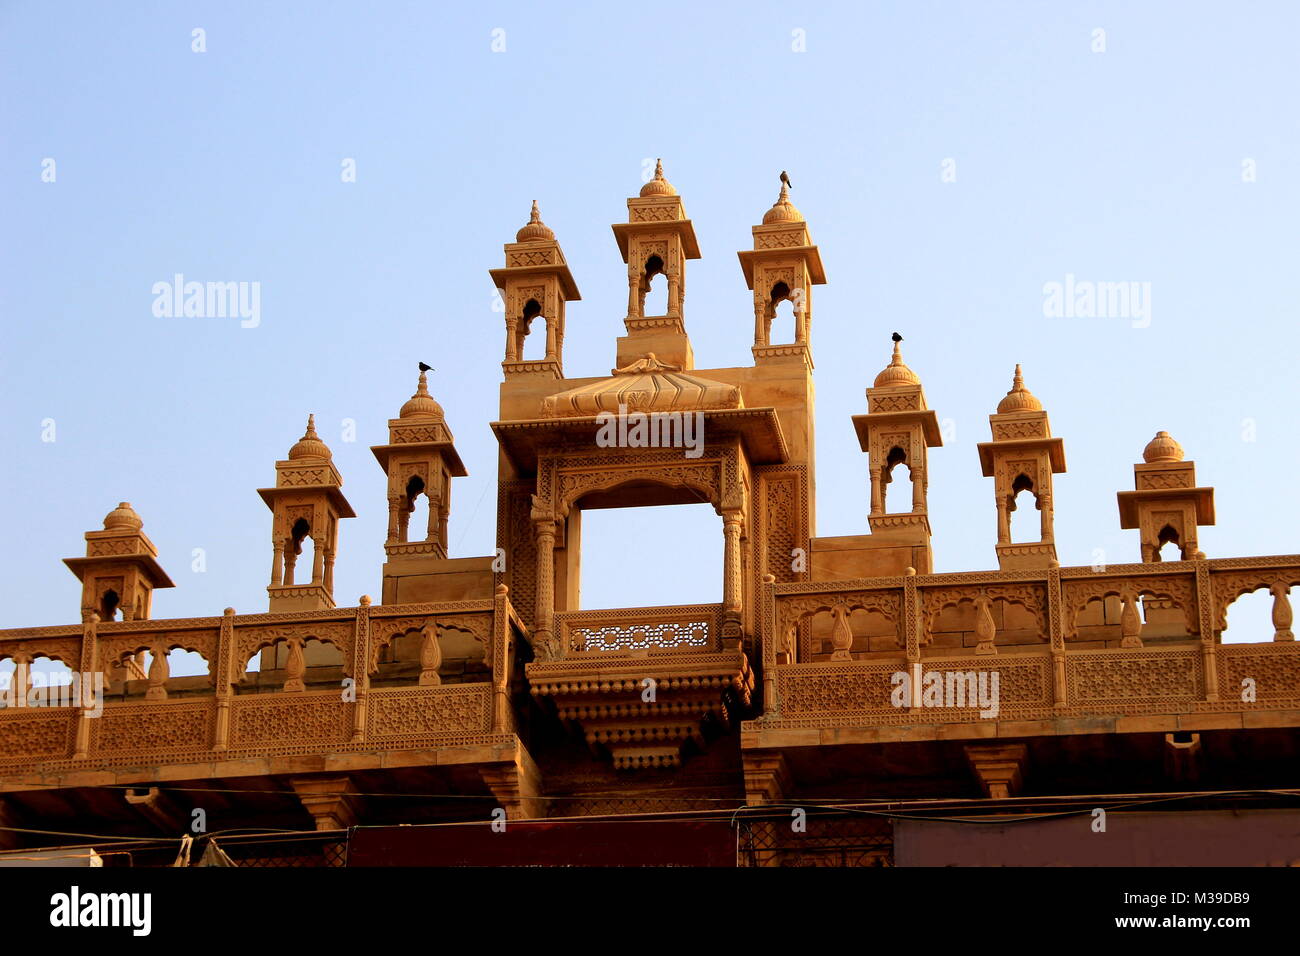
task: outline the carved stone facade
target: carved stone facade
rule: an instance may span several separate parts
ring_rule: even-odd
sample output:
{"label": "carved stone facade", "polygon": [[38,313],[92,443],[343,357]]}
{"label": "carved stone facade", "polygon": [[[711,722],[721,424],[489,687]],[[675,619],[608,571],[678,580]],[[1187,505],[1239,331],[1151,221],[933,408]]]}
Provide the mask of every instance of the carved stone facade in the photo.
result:
{"label": "carved stone facade", "polygon": [[[230,826],[332,829],[362,823],[440,822],[553,815],[629,805],[648,810],[863,797],[1012,800],[1019,794],[1131,793],[1197,786],[1229,791],[1240,775],[1272,772],[1283,787],[1300,718],[1300,659],[1288,591],[1300,582],[1300,555],[1206,559],[1196,529],[1214,522],[1213,497],[1167,432],[1147,445],[1133,491],[1119,492],[1121,526],[1139,531],[1142,562],[1108,567],[1060,567],[1053,528],[1052,477],[1065,471],[1064,449],[1018,369],[978,455],[996,493],[998,570],[934,573],[928,454],[943,445],[939,422],[894,333],[892,357],[866,390],[867,411],[851,420],[864,453],[861,534],[816,535],[811,286],[827,281],[807,224],[784,186],[739,258],[753,304],[754,365],[698,370],[685,323],[685,264],[701,255],[681,198],[659,164],[613,232],[628,276],[629,304],[609,375],[565,377],[565,306],[580,297],[559,245],[535,206],[491,276],[501,296],[507,338],[498,413],[491,425],[500,445],[495,554],[453,557],[446,536],[453,478],[467,474],[422,364],[415,393],[388,422],[388,442],[372,449],[386,476],[387,531],[380,603],[335,607],[332,576],[341,519],[353,516],[337,467],[311,421],[261,494],[272,513],[273,553],[268,612],[151,621],[151,590],[171,585],[134,509],[121,503],[68,564],[83,584],[72,624],[0,631],[0,659],[13,675],[0,712],[0,815],[52,831],[154,833],[206,799],[220,799]],[[711,505],[724,564],[716,604],[588,610],[581,605],[580,561],[583,509],[700,503]],[[1243,595],[1263,589],[1272,597],[1271,629],[1225,645],[1228,609]],[[39,676],[53,668],[103,680],[99,701],[57,700]],[[1029,491],[1039,513],[1035,541],[1013,542],[1010,528],[1018,492]],[[179,649],[201,656],[207,673],[174,676],[168,656]],[[773,342],[773,320],[789,300],[796,320],[791,342]],[[526,360],[524,341],[537,317],[546,323],[544,356]],[[645,301],[657,282],[667,287],[664,314],[648,315]],[[1179,560],[1160,560],[1160,547],[1173,543]],[[121,785],[143,788],[123,804]]]}

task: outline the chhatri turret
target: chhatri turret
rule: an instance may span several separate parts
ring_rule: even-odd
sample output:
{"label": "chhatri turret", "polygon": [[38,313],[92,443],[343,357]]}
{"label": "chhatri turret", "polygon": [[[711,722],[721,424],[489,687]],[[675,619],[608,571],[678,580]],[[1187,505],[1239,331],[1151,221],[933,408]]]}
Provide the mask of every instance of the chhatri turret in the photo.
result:
{"label": "chhatri turret", "polygon": [[[658,160],[653,178],[643,185],[637,197],[627,199],[628,221],[612,225],[621,256],[627,265],[629,293],[625,326],[627,335],[618,339],[615,366],[621,369],[653,352],[661,362],[688,371],[694,367],[694,355],[684,324],[685,260],[701,258],[693,227],[675,187],[664,176],[662,162]],[[661,315],[646,315],[646,298],[657,275],[663,275],[667,286],[666,312]]]}
{"label": "chhatri turret", "polygon": [[[333,569],[338,540],[339,520],[356,516],[341,490],[343,480],[332,460],[332,453],[316,432],[313,414],[309,416],[305,433],[290,449],[286,459],[276,462],[276,486],[257,490],[273,515],[273,563],[268,591],[270,611],[314,610],[334,607],[333,590]],[[297,565],[307,540],[312,542],[312,564],[309,572],[298,573]]]}
{"label": "chhatri turret", "polygon": [[1198,525],[1213,525],[1215,521],[1213,487],[1196,487],[1194,462],[1184,460],[1184,449],[1165,431],[1161,431],[1145,446],[1142,463],[1134,464],[1135,490],[1117,493],[1122,529],[1139,529],[1142,562],[1160,562],[1160,550],[1167,543],[1173,542],[1179,549],[1182,561],[1205,557],[1199,550],[1197,531]]}
{"label": "chhatri turret", "polygon": [[[895,332],[891,363],[881,371],[867,390],[868,414],[852,416],[861,449],[868,454],[871,486],[869,524],[873,538],[888,539],[899,546],[912,549],[905,565],[927,574],[932,570],[931,533],[927,506],[928,472],[927,448],[942,446],[942,440],[936,413],[928,408],[919,376],[903,362],[900,344],[903,338]],[[898,465],[907,467],[911,484],[910,495],[891,510],[887,508],[887,491]]]}
{"label": "chhatri turret", "polygon": [[[978,444],[983,476],[994,478],[998,523],[996,552],[1001,570],[1054,567],[1058,564],[1053,527],[1052,474],[1065,472],[1066,464],[1062,440],[1051,435],[1048,417],[1041,403],[1025,386],[1020,365],[1016,365],[1012,387],[998,405],[996,413],[989,416],[993,441]],[[1016,497],[1022,490],[1030,492],[1040,513],[1039,541],[1012,543],[1010,527],[1012,514],[1016,509]]]}
{"label": "chhatri turret", "polygon": [[[818,248],[813,245],[805,218],[790,200],[788,180],[783,172],[781,189],[777,200],[762,218],[762,223],[752,227],[753,249],[738,252],[747,287],[752,290],[755,319],[753,353],[756,365],[793,361],[811,368],[810,332],[812,313],[811,285],[826,283],[826,279]],[[793,342],[772,342],[772,327],[778,306],[785,301],[791,302],[794,315]]]}

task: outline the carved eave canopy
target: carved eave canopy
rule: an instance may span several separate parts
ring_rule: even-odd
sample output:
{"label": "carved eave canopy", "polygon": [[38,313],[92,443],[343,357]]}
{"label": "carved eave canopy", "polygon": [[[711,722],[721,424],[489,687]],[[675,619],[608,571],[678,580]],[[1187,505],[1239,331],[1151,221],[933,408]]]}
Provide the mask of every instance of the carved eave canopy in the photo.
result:
{"label": "carved eave canopy", "polygon": [[339,487],[332,484],[313,484],[311,485],[281,486],[273,488],[260,488],[256,491],[270,509],[274,510],[275,500],[279,497],[302,495],[322,494],[329,500],[339,517],[351,518],[357,516]]}
{"label": "carved eave canopy", "polygon": [[[441,456],[450,474],[454,477],[464,477],[469,474],[451,440],[437,440],[435,441],[409,441],[392,443],[385,445],[371,446],[371,450],[381,466],[387,471],[389,459],[393,454],[433,452]],[[390,420],[390,426],[398,423],[407,424],[404,420]]]}
{"label": "carved eave canopy", "polygon": [[1045,449],[1048,455],[1052,472],[1057,474],[1066,472],[1066,462],[1062,438],[1049,437],[1018,440],[1005,440],[979,443],[977,447],[984,477],[992,477],[994,473],[994,450],[1000,451],[1004,456],[1017,453],[1030,453]]}
{"label": "carved eave canopy", "polygon": [[[661,234],[665,232],[677,233],[682,243],[683,253],[688,260],[702,258],[691,220],[683,218],[667,218],[659,220],[647,219],[646,220],[611,224],[624,263],[628,260],[630,237],[639,234]],[[632,205],[638,200],[629,200],[629,208],[632,215],[655,215],[648,210],[641,211]]]}
{"label": "carved eave canopy", "polygon": [[[608,428],[609,415],[583,417],[555,418],[493,422],[491,426],[507,456],[519,471],[531,473],[536,470],[540,448],[570,443],[596,446],[596,438],[602,428]],[[788,449],[775,409],[765,407],[712,410],[702,410],[704,456],[708,457],[710,443],[735,436],[739,438],[753,464],[780,464],[788,461]]]}
{"label": "carved eave canopy", "polygon": [[105,569],[116,564],[128,564],[139,568],[155,589],[176,587],[174,583],[152,555],[145,553],[68,558],[63,559],[65,564],[80,580],[84,580],[84,574],[91,569]]}

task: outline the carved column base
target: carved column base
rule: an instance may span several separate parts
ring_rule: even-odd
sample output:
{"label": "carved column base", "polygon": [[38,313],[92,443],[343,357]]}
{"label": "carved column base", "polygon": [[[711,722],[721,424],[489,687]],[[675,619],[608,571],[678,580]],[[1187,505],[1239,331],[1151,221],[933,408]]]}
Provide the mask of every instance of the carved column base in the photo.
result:
{"label": "carved column base", "polygon": [[293,779],[291,783],[303,806],[313,818],[317,830],[347,829],[359,823],[360,799],[354,786],[348,777]]}
{"label": "carved column base", "polygon": [[756,754],[746,753],[744,757],[744,776],[746,792],[746,803],[751,806],[783,802],[791,787],[792,779],[784,754]]}
{"label": "carved column base", "polygon": [[967,745],[964,749],[986,795],[992,799],[1005,799],[1016,795],[1020,792],[1027,749],[1024,744],[989,744],[985,745]]}
{"label": "carved column base", "polygon": [[1186,734],[1187,740],[1178,740],[1174,733],[1166,733],[1165,740],[1164,762],[1166,774],[1173,780],[1181,782],[1193,782],[1200,778],[1204,762],[1204,753],[1202,749],[1199,733]]}
{"label": "carved column base", "polygon": [[507,818],[511,820],[541,818],[546,816],[545,802],[541,797],[541,783],[540,772],[528,754],[521,748],[515,764],[501,764],[479,768],[480,777],[506,812]]}
{"label": "carved column base", "polygon": [[161,792],[156,786],[145,789],[128,789],[125,793],[125,801],[138,811],[147,819],[161,830],[168,833],[187,832],[184,824],[185,816],[169,797]]}

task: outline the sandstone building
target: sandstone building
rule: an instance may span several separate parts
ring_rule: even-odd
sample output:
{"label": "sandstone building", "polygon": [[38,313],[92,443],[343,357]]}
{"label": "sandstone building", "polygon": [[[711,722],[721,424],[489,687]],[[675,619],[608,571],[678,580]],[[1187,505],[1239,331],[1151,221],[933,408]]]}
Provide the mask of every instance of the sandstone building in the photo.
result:
{"label": "sandstone building", "polygon": [[[450,426],[423,373],[373,454],[387,477],[388,523],[379,599],[340,604],[332,582],[342,520],[355,515],[340,474],[311,420],[260,493],[270,510],[271,562],[266,611],[157,621],[150,614],[153,589],[173,586],[134,509],[120,503],[67,564],[84,585],[73,623],[0,631],[0,657],[13,662],[17,693],[0,712],[0,824],[10,849],[67,842],[32,830],[176,838],[201,808],[224,829],[272,827],[333,833],[355,826],[484,821],[499,807],[511,821],[864,804],[1026,812],[1039,799],[1080,809],[1107,795],[1201,794],[1206,809],[1219,791],[1294,787],[1300,717],[1300,651],[1293,639],[1289,588],[1300,581],[1300,556],[1208,557],[1198,549],[1197,528],[1214,523],[1214,499],[1175,440],[1162,430],[1141,452],[1133,489],[1117,493],[1120,524],[1137,532],[1134,564],[1062,568],[1054,540],[1052,478],[1067,469],[1064,444],[1017,366],[1005,396],[970,396],[993,407],[978,460],[995,493],[989,519],[992,570],[933,573],[927,456],[943,444],[936,414],[896,340],[852,421],[861,447],[867,516],[862,535],[814,535],[813,289],[828,281],[808,224],[783,188],[738,257],[755,316],[752,366],[696,369],[685,308],[686,265],[701,254],[681,197],[659,168],[612,230],[629,279],[627,313],[609,376],[566,377],[565,310],[581,297],[560,245],[536,208],[489,275],[506,303],[500,408],[491,426],[500,444],[496,555],[452,556],[446,536],[454,478],[466,475]],[[723,543],[722,602],[709,605],[583,610],[578,587],[584,510],[700,502],[713,505]],[[897,863],[890,821],[874,816],[844,823],[861,853],[816,856],[846,841],[814,826],[803,847],[771,819],[749,829],[749,862]],[[44,658],[104,679],[102,714],[77,706],[27,706],[32,663]],[[1229,605],[1261,588],[1273,596],[1273,630],[1248,643],[1222,643]],[[199,653],[209,666],[204,677],[171,677],[166,656],[175,647]],[[795,316],[793,341],[773,341],[774,317],[788,300]],[[668,289],[665,315],[645,315],[646,294],[659,275]],[[1011,522],[1033,522],[1037,541],[1012,542]],[[527,335],[544,337],[543,358],[524,359]]]}

